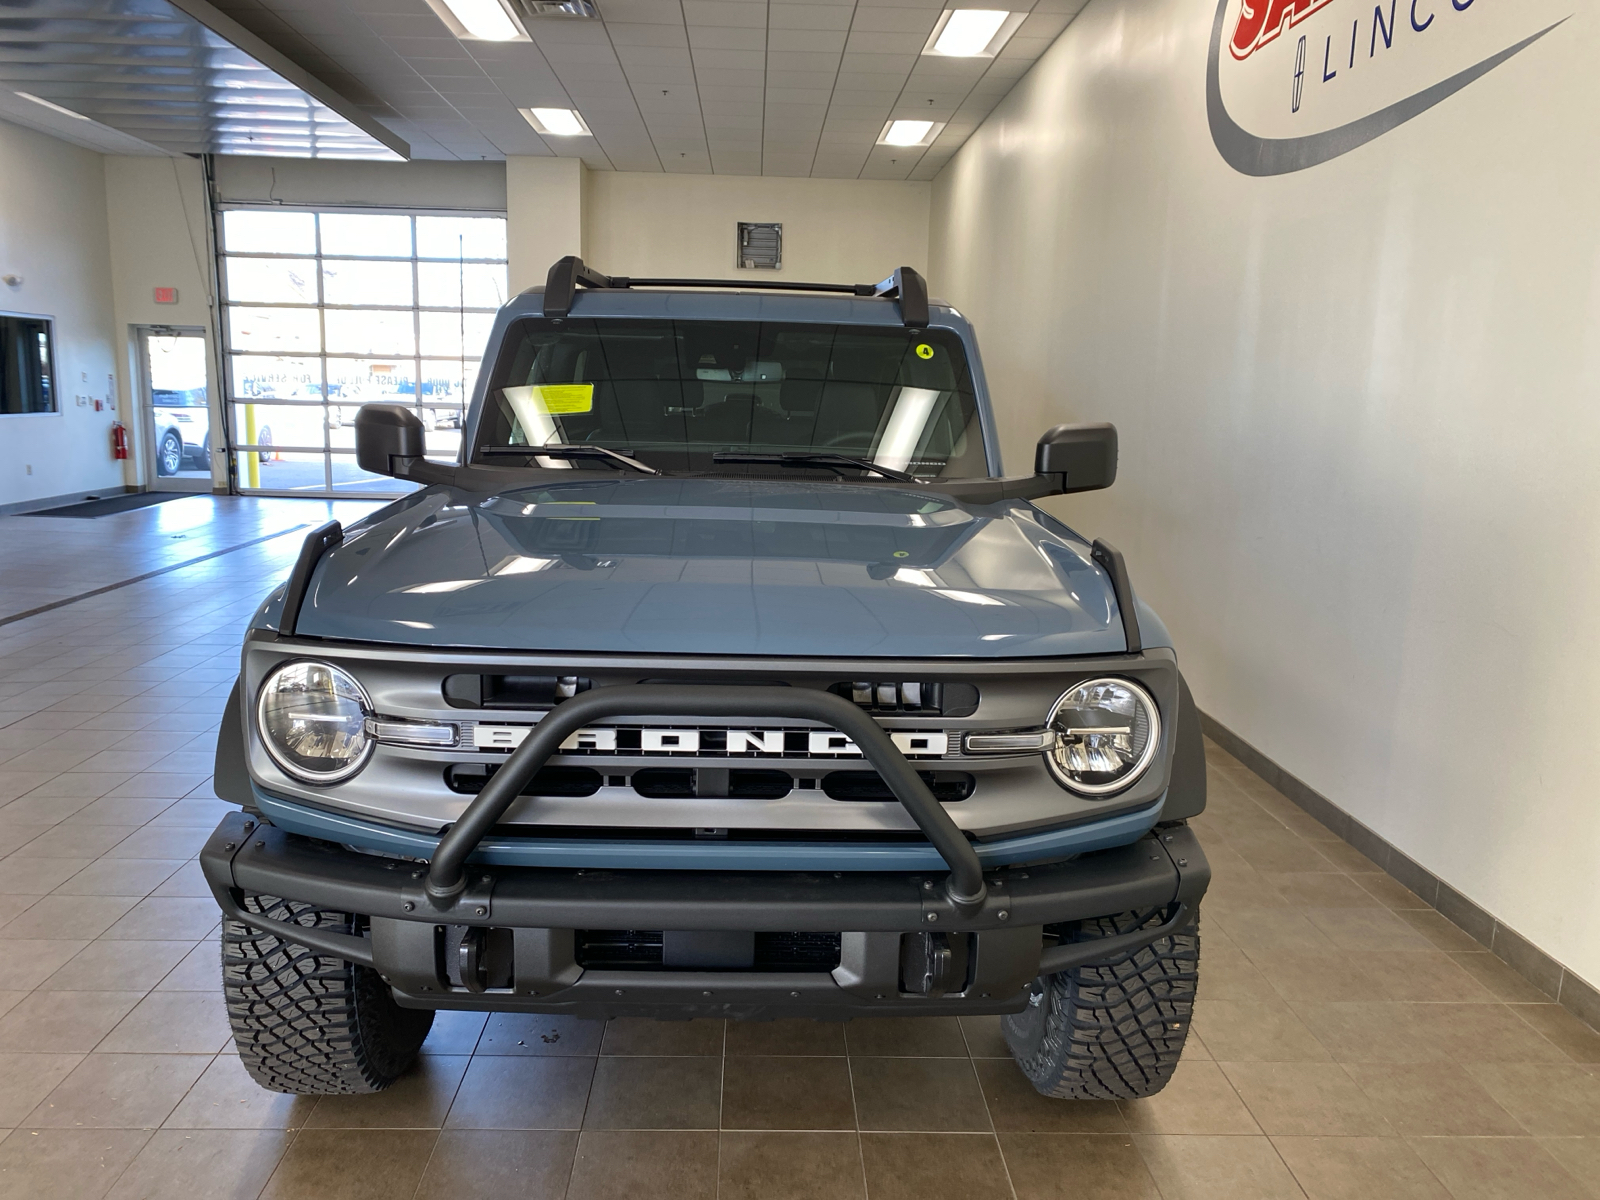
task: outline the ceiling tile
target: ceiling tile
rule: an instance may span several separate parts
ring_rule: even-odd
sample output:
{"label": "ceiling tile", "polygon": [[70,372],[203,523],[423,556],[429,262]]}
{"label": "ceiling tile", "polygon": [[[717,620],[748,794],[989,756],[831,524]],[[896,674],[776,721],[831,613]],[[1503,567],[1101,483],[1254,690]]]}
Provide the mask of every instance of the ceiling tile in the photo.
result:
{"label": "ceiling tile", "polygon": [[682,0],[683,20],[692,25],[766,28],[766,3],[762,0]]}

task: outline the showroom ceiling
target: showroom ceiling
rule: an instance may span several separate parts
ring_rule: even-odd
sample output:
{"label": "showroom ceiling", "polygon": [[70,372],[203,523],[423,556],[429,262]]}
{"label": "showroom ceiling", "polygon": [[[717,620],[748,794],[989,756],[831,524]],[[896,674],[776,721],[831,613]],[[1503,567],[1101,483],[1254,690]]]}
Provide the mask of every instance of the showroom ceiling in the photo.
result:
{"label": "showroom ceiling", "polygon": [[[457,38],[446,23],[445,0],[367,0],[213,0],[233,19],[404,138],[416,158],[496,159],[508,155],[580,157],[595,169],[848,178],[931,178],[1067,24],[1087,0],[1012,0],[1014,30],[992,57],[941,57],[923,52],[947,5],[939,0],[595,0],[600,18],[525,16],[528,38],[510,42]],[[571,138],[539,133],[518,110],[534,108],[575,109],[591,133]],[[927,146],[879,145],[887,121],[896,118],[935,122]]]}
{"label": "showroom ceiling", "polygon": [[397,159],[408,154],[406,142],[318,80],[199,0],[4,0],[0,22],[0,115],[107,152],[276,154],[303,157]]}

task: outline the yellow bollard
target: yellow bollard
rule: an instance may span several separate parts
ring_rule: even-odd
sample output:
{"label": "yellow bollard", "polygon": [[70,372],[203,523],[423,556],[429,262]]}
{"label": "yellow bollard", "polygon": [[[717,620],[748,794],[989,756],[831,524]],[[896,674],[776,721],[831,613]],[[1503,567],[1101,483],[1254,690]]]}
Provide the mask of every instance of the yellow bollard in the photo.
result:
{"label": "yellow bollard", "polygon": [[[245,452],[246,480],[245,486],[254,489],[260,487],[259,476],[260,453],[256,451]],[[245,441],[247,445],[255,445],[258,434],[256,421],[255,404],[245,404],[246,432]]]}

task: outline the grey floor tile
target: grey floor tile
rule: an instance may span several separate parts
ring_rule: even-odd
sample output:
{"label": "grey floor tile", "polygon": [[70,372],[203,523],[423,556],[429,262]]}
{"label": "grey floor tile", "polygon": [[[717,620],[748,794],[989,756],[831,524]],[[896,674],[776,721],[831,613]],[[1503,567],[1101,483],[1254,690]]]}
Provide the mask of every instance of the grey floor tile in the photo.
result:
{"label": "grey floor tile", "polygon": [[859,1141],[856,1133],[806,1132],[731,1132],[721,1135],[716,1196],[721,1200],[865,1200],[865,1182]]}
{"label": "grey floor tile", "polygon": [[993,1128],[972,1063],[966,1059],[895,1058],[852,1058],[850,1064],[859,1128],[864,1131],[987,1132]]}
{"label": "grey floor tile", "polygon": [[561,1200],[566,1194],[579,1136],[571,1131],[512,1130],[446,1130],[439,1136],[414,1200]]}
{"label": "grey floor tile", "polygon": [[145,1130],[58,1129],[36,1130],[21,1128],[13,1130],[0,1144],[0,1196],[7,1200],[19,1200],[48,1197],[52,1200],[100,1200],[152,1136]]}
{"label": "grey floor tile", "polygon": [[281,1158],[261,1194],[263,1200],[392,1200],[398,1196],[411,1196],[420,1182],[433,1149],[436,1133],[407,1130],[339,1130],[300,1130]]}
{"label": "grey floor tile", "polygon": [[719,1135],[714,1132],[666,1131],[607,1131],[585,1130],[579,1140],[566,1200],[615,1200],[619,1197],[648,1195],[654,1200],[712,1200],[717,1194]]}
{"label": "grey floor tile", "polygon": [[594,1068],[593,1059],[574,1057],[479,1056],[471,1061],[447,1119],[447,1129],[577,1129],[582,1126]]}
{"label": "grey floor tile", "polygon": [[277,1130],[168,1130],[153,1134],[109,1192],[106,1200],[165,1200],[174,1196],[187,1200],[239,1200],[256,1196],[267,1182],[292,1140],[292,1134]]}
{"label": "grey floor tile", "polygon": [[1451,1195],[1403,1139],[1392,1137],[1279,1137],[1272,1138],[1274,1146],[1310,1200],[1445,1200],[1451,1200]]}
{"label": "grey floor tile", "polygon": [[22,1124],[34,1128],[157,1129],[212,1061],[208,1055],[90,1053],[29,1115]]}
{"label": "grey floor tile", "polygon": [[131,991],[153,988],[194,946],[187,941],[109,941],[102,939],[91,943],[39,985],[44,990],[93,991]]}
{"label": "grey floor tile", "polygon": [[1543,1200],[1589,1200],[1590,1190],[1576,1179],[1535,1138],[1417,1137],[1408,1139],[1408,1144],[1448,1189],[1454,1200],[1524,1200],[1536,1196]]}
{"label": "grey floor tile", "polygon": [[997,1139],[989,1133],[863,1133],[860,1138],[868,1195],[874,1200],[924,1200],[928,1197],[959,1197],[963,1200],[1010,1200],[1011,1190]]}
{"label": "grey floor tile", "polygon": [[584,1125],[585,1129],[714,1129],[718,1128],[723,1060],[719,1057],[603,1057],[597,1060]]}

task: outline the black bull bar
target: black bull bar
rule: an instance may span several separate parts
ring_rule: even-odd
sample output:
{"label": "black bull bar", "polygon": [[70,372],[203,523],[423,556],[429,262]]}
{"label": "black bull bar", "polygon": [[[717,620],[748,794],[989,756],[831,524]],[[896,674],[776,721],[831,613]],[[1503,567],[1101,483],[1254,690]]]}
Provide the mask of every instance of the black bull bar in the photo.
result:
{"label": "black bull bar", "polygon": [[[1039,924],[1147,907],[1163,913],[1159,921],[1126,935],[1049,949],[1038,969],[1057,971],[1145,944],[1188,927],[1211,874],[1193,834],[1187,828],[1156,831],[1128,847],[1097,853],[1078,863],[1039,866],[993,891],[973,848],[887,734],[868,714],[838,695],[809,689],[763,686],[676,686],[652,685],[607,686],[564,701],[541,720],[446,832],[428,864],[396,874],[396,862],[301,842],[242,813],[226,818],[200,857],[212,890],[226,916],[364,966],[376,965],[372,938],[281,922],[246,910],[240,901],[245,890],[283,895],[382,918],[386,928],[443,920],[488,925],[499,921],[583,924],[590,918],[636,926],[647,910],[676,928],[1006,928],[1020,935]],[[571,734],[605,717],[637,715],[796,718],[820,722],[851,738],[950,868],[942,883],[925,877],[912,894],[902,895],[903,880],[867,875],[819,889],[799,886],[788,876],[763,873],[726,878],[720,887],[668,881],[691,873],[651,871],[589,882],[578,872],[469,871],[467,861],[541,768]]]}
{"label": "black bull bar", "polygon": [[945,895],[959,912],[982,908],[986,893],[981,863],[967,839],[935,799],[912,766],[877,723],[853,703],[831,693],[809,689],[763,686],[667,686],[650,684],[599,688],[563,702],[541,720],[442,838],[434,854],[424,890],[440,906],[452,903],[466,888],[465,863],[480,842],[500,820],[545,763],[569,736],[597,720],[621,715],[797,718],[821,722],[848,736],[876,770],[951,870],[943,884]]}

